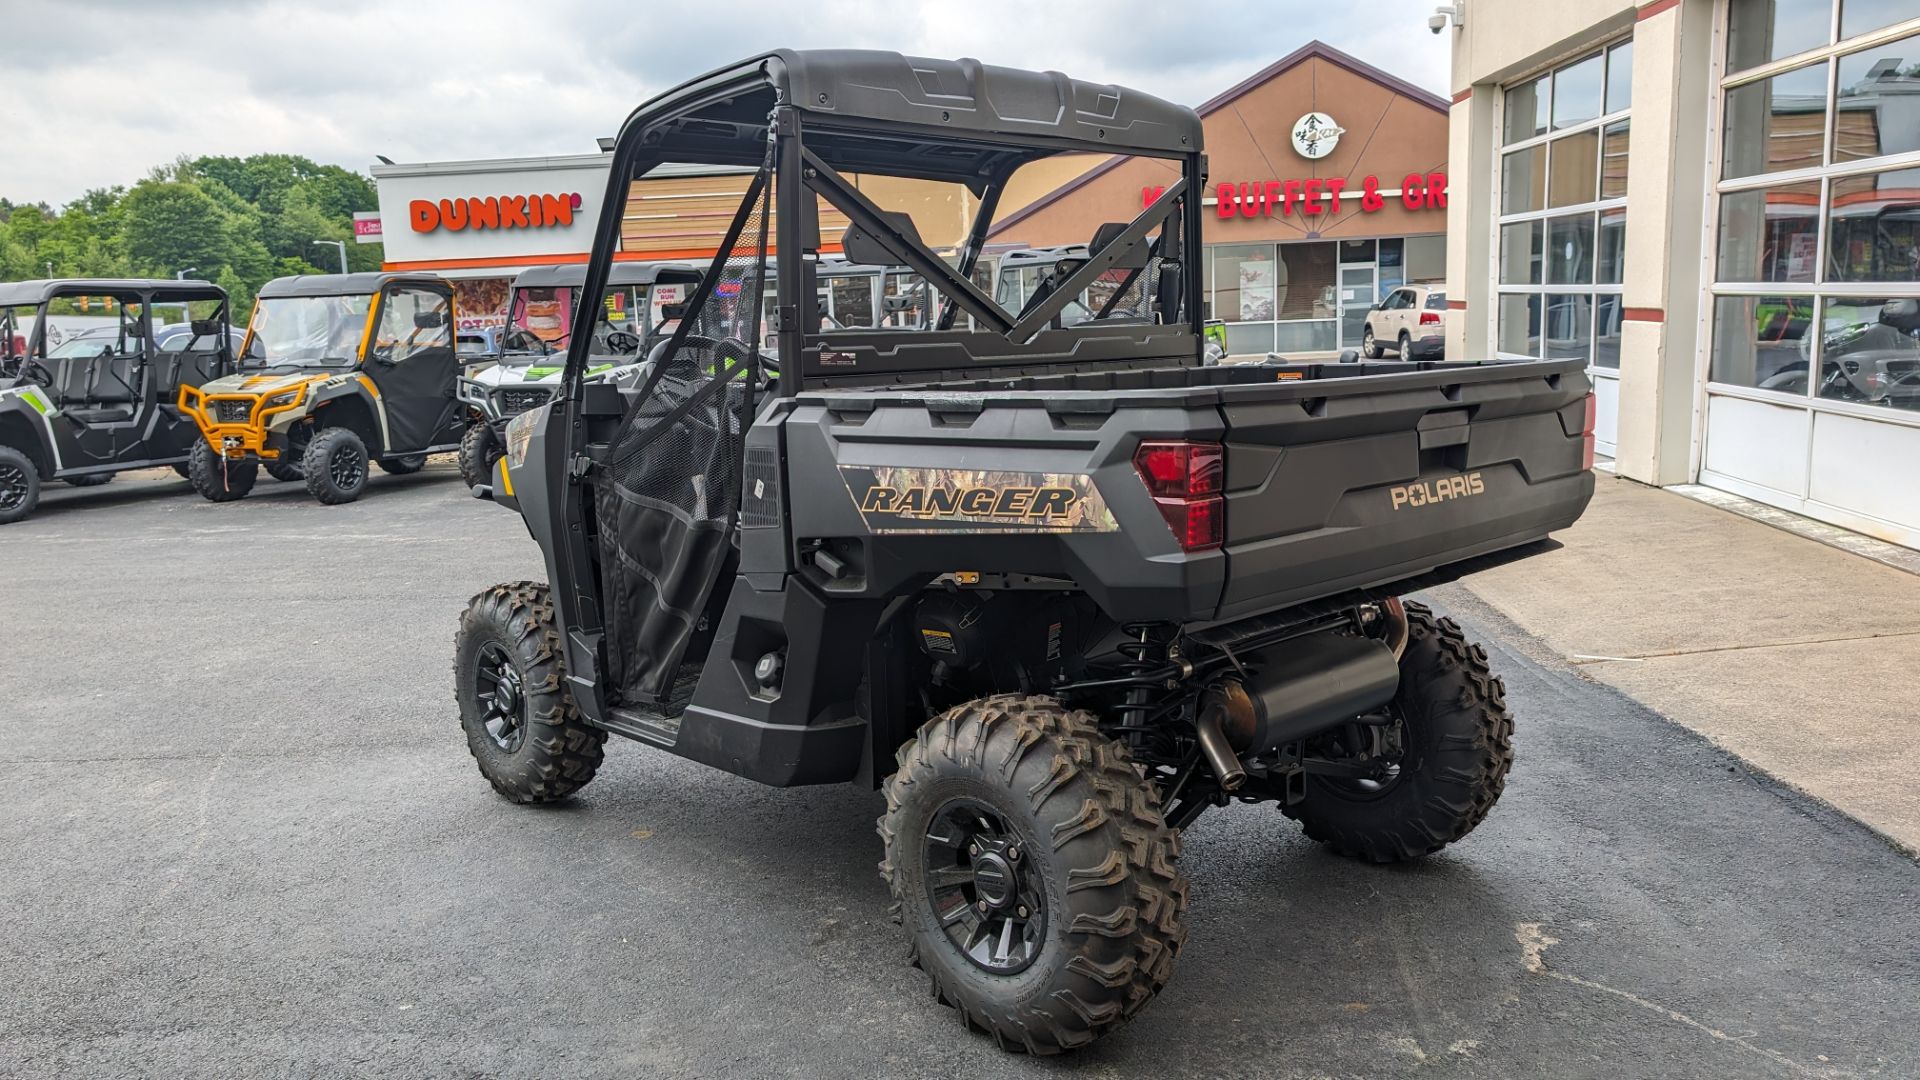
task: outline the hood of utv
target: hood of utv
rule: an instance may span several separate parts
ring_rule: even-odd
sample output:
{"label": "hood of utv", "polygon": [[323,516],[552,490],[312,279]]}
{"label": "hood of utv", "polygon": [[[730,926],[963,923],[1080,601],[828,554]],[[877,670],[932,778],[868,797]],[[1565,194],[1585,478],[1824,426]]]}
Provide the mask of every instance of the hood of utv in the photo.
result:
{"label": "hood of utv", "polygon": [[246,394],[261,395],[279,392],[312,382],[324,382],[338,376],[309,372],[279,374],[269,373],[239,373],[206,382],[199,389],[206,395]]}

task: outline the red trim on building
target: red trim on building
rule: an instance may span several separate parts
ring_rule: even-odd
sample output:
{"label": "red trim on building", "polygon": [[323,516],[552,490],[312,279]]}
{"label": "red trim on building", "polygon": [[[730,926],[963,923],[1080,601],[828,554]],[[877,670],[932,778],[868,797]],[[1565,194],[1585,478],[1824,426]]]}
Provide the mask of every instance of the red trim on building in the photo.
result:
{"label": "red trim on building", "polygon": [[1467,309],[1467,303],[1462,300],[1450,300],[1446,301],[1448,310],[1463,311]]}
{"label": "red trim on building", "polygon": [[1639,7],[1636,16],[1636,21],[1643,21],[1679,6],[1680,0],[1654,0],[1655,1]]}
{"label": "red trim on building", "polygon": [[1459,105],[1470,99],[1472,95],[1472,88],[1468,87],[1454,95],[1452,99],[1453,105]]}
{"label": "red trim on building", "polygon": [[1623,320],[1632,322],[1663,323],[1665,318],[1663,309],[1642,307],[1626,307],[1623,311]]}

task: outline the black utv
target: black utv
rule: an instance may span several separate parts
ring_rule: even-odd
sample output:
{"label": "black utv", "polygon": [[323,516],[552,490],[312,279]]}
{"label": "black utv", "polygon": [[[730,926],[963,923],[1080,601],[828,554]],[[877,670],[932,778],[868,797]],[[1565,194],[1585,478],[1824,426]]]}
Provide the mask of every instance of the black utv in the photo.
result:
{"label": "black utv", "polygon": [[[0,284],[0,343],[19,342],[21,347],[0,349],[0,525],[27,517],[38,504],[42,483],[57,479],[82,488],[106,483],[119,471],[169,465],[182,472],[199,432],[174,402],[181,387],[196,387],[227,372],[232,364],[226,293],[215,285],[194,280],[62,279]],[[49,315],[57,302],[83,299],[115,312],[117,325],[55,345]],[[189,327],[162,340],[156,334],[156,307],[166,314],[176,307]],[[205,318],[192,319],[193,303],[210,312]]]}
{"label": "black utv", "polygon": [[[1188,928],[1178,832],[1207,807],[1270,802],[1335,851],[1382,863],[1427,855],[1471,832],[1498,799],[1512,760],[1512,722],[1485,651],[1404,593],[1541,551],[1592,496],[1590,388],[1581,361],[1202,365],[1202,126],[1192,111],[1123,88],[961,61],[836,51],[770,53],[696,79],[643,105],[622,128],[584,292],[604,287],[629,182],[672,164],[755,168],[683,319],[644,384],[628,392],[586,381],[587,342],[573,342],[557,399],[510,422],[489,494],[520,511],[545,557],[550,583],[501,583],[475,596],[456,635],[456,697],[469,748],[496,791],[519,803],[560,800],[593,779],[610,732],[771,785],[860,782],[885,789],[879,862],[912,955],[942,1001],[1007,1048],[1045,1054],[1084,1044],[1135,1014],[1168,982]],[[1085,151],[1146,158],[1174,178],[1144,211],[1103,226],[1016,309],[1000,305],[971,280],[1001,193],[1027,163]],[[849,328],[822,320],[818,253],[838,241],[852,264],[903,265],[926,281],[938,311],[921,326]],[[910,212],[875,204],[876,176],[965,188],[980,209],[951,266],[919,239]],[[1116,272],[1120,282],[1070,326],[1057,316]],[[777,364],[763,345],[767,283]]]}

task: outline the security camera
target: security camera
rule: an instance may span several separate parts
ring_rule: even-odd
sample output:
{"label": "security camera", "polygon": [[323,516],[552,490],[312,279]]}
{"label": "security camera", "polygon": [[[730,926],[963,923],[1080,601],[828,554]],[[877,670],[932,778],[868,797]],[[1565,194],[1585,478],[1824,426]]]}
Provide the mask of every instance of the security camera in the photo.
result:
{"label": "security camera", "polygon": [[1447,15],[1436,12],[1428,17],[1427,25],[1432,34],[1439,35],[1447,26],[1449,21]]}
{"label": "security camera", "polygon": [[1432,34],[1439,35],[1450,23],[1456,27],[1464,27],[1464,0],[1456,0],[1453,4],[1443,5],[1436,8],[1434,13],[1427,18],[1427,26]]}

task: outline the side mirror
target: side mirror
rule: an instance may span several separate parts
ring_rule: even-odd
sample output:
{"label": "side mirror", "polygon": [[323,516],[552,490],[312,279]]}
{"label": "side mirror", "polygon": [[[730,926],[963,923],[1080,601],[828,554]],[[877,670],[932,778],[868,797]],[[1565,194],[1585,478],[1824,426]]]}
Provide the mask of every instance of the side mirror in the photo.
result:
{"label": "side mirror", "polygon": [[192,334],[196,337],[212,337],[218,334],[220,325],[217,319],[195,319],[190,322]]}
{"label": "side mirror", "polygon": [[414,326],[420,330],[429,330],[443,328],[448,324],[447,314],[443,311],[429,311],[425,312],[418,312],[414,317]]}

